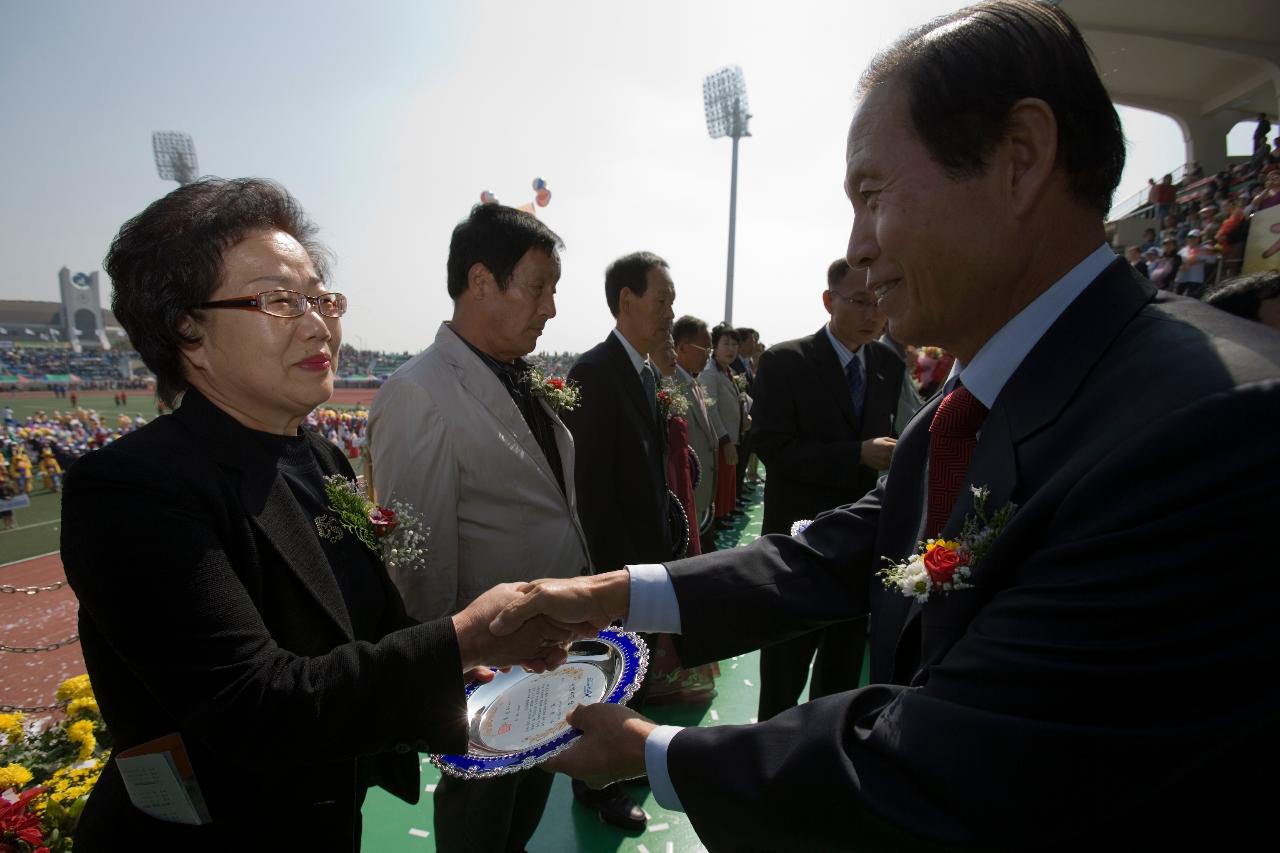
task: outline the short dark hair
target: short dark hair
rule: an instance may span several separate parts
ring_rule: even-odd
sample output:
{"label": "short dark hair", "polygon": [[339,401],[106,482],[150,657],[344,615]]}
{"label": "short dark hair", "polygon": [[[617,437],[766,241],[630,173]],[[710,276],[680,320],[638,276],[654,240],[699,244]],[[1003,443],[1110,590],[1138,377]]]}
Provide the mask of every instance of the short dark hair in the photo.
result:
{"label": "short dark hair", "polygon": [[170,407],[190,386],[182,367],[181,346],[199,341],[198,337],[183,331],[186,317],[222,284],[224,252],[256,230],[280,230],[300,242],[322,279],[329,279],[329,252],[314,239],[317,230],[285,188],[264,179],[225,179],[209,177],[175,189],[123,224],[112,242],[103,265],[113,284],[112,309],[143,361],[156,376],[158,396]]}
{"label": "short dark hair", "polygon": [[752,338],[758,340],[759,336],[757,330],[749,327],[744,327],[738,326],[737,330],[742,339]]}
{"label": "short dark hair", "polygon": [[829,266],[827,272],[827,285],[828,289],[834,288],[852,270],[846,259],[841,258],[832,262]]}
{"label": "short dark hair", "polygon": [[623,287],[642,297],[648,288],[647,273],[652,268],[670,268],[665,260],[652,252],[642,251],[626,255],[616,260],[605,270],[605,292],[607,304],[612,315],[617,318],[620,308],[620,294]]}
{"label": "short dark hair", "polygon": [[692,340],[695,336],[708,331],[708,325],[705,321],[690,315],[684,315],[677,319],[672,325],[672,336],[674,343],[678,346],[683,343]]}
{"label": "short dark hair", "polygon": [[451,298],[457,300],[468,287],[468,272],[477,263],[484,265],[494,277],[500,290],[505,290],[509,284],[514,268],[529,250],[536,248],[553,255],[565,246],[560,237],[531,214],[499,204],[476,204],[468,216],[453,229],[447,263],[447,289]]}
{"label": "short dark hair", "polygon": [[1005,132],[1009,109],[1021,98],[1040,98],[1052,108],[1058,127],[1057,163],[1067,176],[1073,195],[1084,205],[1105,215],[1123,170],[1126,148],[1119,118],[1093,64],[1091,54],[1079,30],[1060,8],[1038,0],[990,0],[958,10],[910,31],[874,58],[859,83],[860,94],[892,79],[905,83],[913,130],[937,162],[954,176],[974,176],[986,168],[988,156]]}
{"label": "short dark hair", "polygon": [[722,322],[714,327],[711,332],[712,340],[712,346],[716,347],[721,339],[726,336],[731,338],[741,345],[741,337],[737,329],[727,322]]}
{"label": "short dark hair", "polygon": [[1280,297],[1280,271],[1266,270],[1259,272],[1240,276],[1224,281],[1203,298],[1206,303],[1237,316],[1255,321],[1259,319],[1259,310],[1261,302],[1265,300]]}

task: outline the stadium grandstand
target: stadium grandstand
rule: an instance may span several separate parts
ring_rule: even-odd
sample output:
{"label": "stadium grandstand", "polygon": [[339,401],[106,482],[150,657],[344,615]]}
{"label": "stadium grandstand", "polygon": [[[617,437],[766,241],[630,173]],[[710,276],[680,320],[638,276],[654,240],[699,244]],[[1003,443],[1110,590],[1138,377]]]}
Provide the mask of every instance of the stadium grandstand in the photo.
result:
{"label": "stadium grandstand", "polygon": [[[1139,0],[1119,4],[1109,0],[1060,0],[1059,5],[1077,22],[1094,53],[1103,80],[1115,103],[1160,114],[1171,118],[1182,132],[1185,160],[1167,165],[1140,191],[1115,201],[1109,225],[1113,243],[1121,253],[1136,247],[1149,265],[1166,253],[1165,243],[1186,259],[1191,237],[1198,242],[1192,255],[1205,269],[1196,273],[1194,281],[1156,283],[1196,296],[1220,279],[1240,273],[1246,249],[1249,216],[1270,206],[1266,176],[1280,167],[1280,128],[1270,124],[1280,113],[1280,28],[1276,27],[1274,0],[1220,0],[1209,15],[1202,4]],[[1253,153],[1229,156],[1226,137],[1237,125],[1248,122],[1258,128]]]}

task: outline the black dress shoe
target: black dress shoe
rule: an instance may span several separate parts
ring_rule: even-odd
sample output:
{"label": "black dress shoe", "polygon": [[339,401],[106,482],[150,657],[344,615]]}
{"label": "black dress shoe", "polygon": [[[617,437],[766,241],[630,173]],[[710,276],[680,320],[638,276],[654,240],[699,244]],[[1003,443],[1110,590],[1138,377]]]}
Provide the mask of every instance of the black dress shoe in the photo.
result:
{"label": "black dress shoe", "polygon": [[619,782],[598,790],[592,789],[583,782],[575,779],[572,783],[573,794],[579,803],[597,812],[602,821],[629,831],[644,831],[648,815],[635,802]]}

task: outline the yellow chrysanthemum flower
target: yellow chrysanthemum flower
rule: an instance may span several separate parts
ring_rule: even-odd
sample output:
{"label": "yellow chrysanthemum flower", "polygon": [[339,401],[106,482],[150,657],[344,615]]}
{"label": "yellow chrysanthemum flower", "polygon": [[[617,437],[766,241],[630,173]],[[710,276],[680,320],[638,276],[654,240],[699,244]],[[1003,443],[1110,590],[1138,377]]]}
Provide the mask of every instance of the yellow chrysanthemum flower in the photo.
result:
{"label": "yellow chrysanthemum flower", "polygon": [[67,725],[66,730],[68,738],[73,742],[78,743],[94,738],[94,726],[92,722],[87,720],[78,720]]}
{"label": "yellow chrysanthemum flower", "polygon": [[89,760],[97,746],[93,723],[88,720],[77,720],[66,727],[67,738],[79,746],[79,761]]}
{"label": "yellow chrysanthemum flower", "polygon": [[926,549],[926,553],[940,547],[951,550],[955,550],[959,548],[961,544],[959,541],[953,540],[937,539],[939,540],[932,540]]}
{"label": "yellow chrysanthemum flower", "polygon": [[20,712],[12,713],[0,714],[0,733],[7,736],[9,743],[15,743],[21,741],[24,737],[23,714]]}
{"label": "yellow chrysanthemum flower", "polygon": [[100,711],[96,699],[92,695],[71,700],[67,709],[67,716],[70,718],[75,718],[91,714],[96,715],[100,715]]}
{"label": "yellow chrysanthemum flower", "polygon": [[70,678],[61,683],[56,692],[57,701],[69,701],[75,699],[93,696],[92,688],[87,674]]}
{"label": "yellow chrysanthemum flower", "polygon": [[19,790],[33,779],[32,773],[26,768],[18,764],[10,764],[0,768],[0,791],[11,789]]}

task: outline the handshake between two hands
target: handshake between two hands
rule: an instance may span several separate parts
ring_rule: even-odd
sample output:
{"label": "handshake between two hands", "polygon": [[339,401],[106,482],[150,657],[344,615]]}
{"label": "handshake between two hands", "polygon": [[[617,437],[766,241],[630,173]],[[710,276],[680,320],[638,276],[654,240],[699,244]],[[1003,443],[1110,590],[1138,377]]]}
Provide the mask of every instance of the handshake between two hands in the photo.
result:
{"label": "handshake between two hands", "polygon": [[[503,584],[490,589],[453,617],[464,667],[470,677],[487,680],[493,677],[488,667],[519,665],[538,673],[557,667],[566,660],[568,647],[576,640],[594,637],[599,630],[626,616],[630,605],[630,578],[626,569],[599,575]],[[655,724],[630,709],[616,705],[602,703],[574,708],[566,720],[585,734],[570,748],[543,765],[549,770],[565,773],[596,787],[644,774],[644,742]]]}

